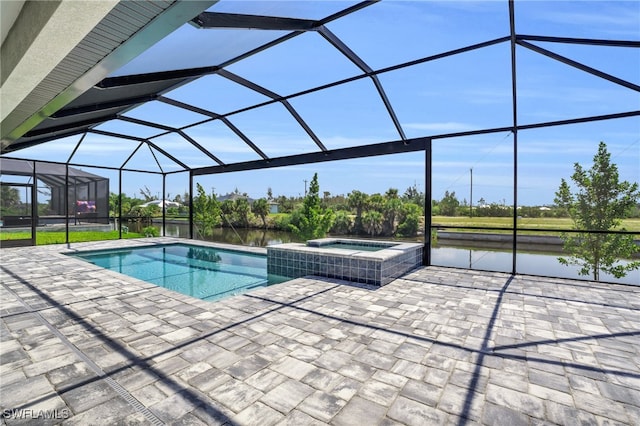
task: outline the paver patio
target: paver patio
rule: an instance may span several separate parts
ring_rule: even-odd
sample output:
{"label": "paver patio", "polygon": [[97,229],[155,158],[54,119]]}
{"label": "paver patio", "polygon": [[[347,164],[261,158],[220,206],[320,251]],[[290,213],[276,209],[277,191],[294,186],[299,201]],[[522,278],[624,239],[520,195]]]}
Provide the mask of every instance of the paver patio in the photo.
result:
{"label": "paver patio", "polygon": [[[216,302],[204,302],[64,256],[66,245],[1,250],[0,398],[4,424],[118,424],[341,425],[510,424],[636,424],[640,416],[640,287],[431,267],[420,268],[380,289],[327,279],[301,278]],[[175,241],[170,238],[72,244],[73,251]]]}

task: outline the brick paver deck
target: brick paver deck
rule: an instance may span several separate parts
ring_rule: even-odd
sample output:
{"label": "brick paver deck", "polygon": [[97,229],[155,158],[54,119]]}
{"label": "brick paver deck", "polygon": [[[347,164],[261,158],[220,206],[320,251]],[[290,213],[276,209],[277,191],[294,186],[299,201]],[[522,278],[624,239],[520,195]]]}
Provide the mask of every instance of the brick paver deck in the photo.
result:
{"label": "brick paver deck", "polygon": [[[67,246],[1,249],[0,403],[5,424],[83,424],[375,425],[478,424],[636,424],[640,418],[640,287],[614,285],[433,267],[421,268],[379,289],[324,279],[302,278],[217,302],[205,302],[114,273],[60,254]],[[72,250],[135,245],[151,240],[72,244]],[[173,241],[163,237],[153,242]]]}

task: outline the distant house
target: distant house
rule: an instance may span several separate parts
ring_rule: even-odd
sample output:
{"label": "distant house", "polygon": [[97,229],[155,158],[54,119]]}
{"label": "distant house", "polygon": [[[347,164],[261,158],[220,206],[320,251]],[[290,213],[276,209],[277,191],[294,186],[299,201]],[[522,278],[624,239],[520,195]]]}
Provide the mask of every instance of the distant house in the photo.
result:
{"label": "distant house", "polygon": [[181,205],[180,203],[168,200],[155,200],[147,202],[141,205],[141,207],[147,207],[151,205],[156,205],[161,208],[178,207],[182,206]]}
{"label": "distant house", "polygon": [[279,203],[274,200],[270,200],[269,202],[268,200],[269,210],[270,214],[274,214],[279,212]]}
{"label": "distant house", "polygon": [[216,198],[219,202],[223,202],[227,200],[235,201],[237,199],[246,199],[251,206],[255,200],[255,199],[248,197],[247,195],[236,192],[232,192],[234,193],[229,193],[225,195]]}

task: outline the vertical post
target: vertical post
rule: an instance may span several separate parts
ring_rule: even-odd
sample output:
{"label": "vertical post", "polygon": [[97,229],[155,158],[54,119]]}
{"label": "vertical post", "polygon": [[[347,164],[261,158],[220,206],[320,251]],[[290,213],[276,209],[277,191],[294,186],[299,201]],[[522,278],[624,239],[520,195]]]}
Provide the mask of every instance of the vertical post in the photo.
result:
{"label": "vertical post", "polygon": [[509,0],[510,37],[511,61],[512,91],[513,128],[513,160],[514,164],[513,171],[513,221],[512,244],[512,274],[515,274],[517,270],[517,218],[518,214],[517,210],[518,200],[517,194],[518,182],[518,135],[517,102],[516,58],[516,41],[514,0]]}
{"label": "vertical post", "polygon": [[425,219],[424,232],[423,262],[423,266],[431,266],[431,252],[432,240],[431,236],[432,226],[432,141],[430,138],[425,141],[425,185],[424,208]]}
{"label": "vertical post", "polygon": [[470,168],[470,218],[473,218],[473,168]]}
{"label": "vertical post", "polygon": [[118,221],[119,235],[119,239],[122,239],[122,169],[119,169],[119,180],[118,201]]}
{"label": "vertical post", "polygon": [[166,205],[164,201],[165,201],[166,191],[166,175],[164,172],[162,175],[162,196],[161,200],[162,204],[162,234],[163,238],[165,236],[166,220]]}
{"label": "vertical post", "polygon": [[74,180],[74,187],[73,185],[74,191],[73,197],[74,205],[76,206],[74,209],[74,225],[78,225],[77,206],[78,197],[77,192],[77,181],[75,177]]}
{"label": "vertical post", "polygon": [[194,238],[194,234],[193,213],[193,173],[191,169],[189,171],[189,238],[192,239]]}
{"label": "vertical post", "polygon": [[37,204],[37,185],[36,160],[33,163],[33,184],[31,188],[31,235],[32,245],[36,245],[36,227],[38,219]]}
{"label": "vertical post", "polygon": [[70,241],[69,240],[69,166],[67,162],[65,165],[65,195],[64,199],[65,209],[64,208],[65,216],[65,244],[69,245]]}

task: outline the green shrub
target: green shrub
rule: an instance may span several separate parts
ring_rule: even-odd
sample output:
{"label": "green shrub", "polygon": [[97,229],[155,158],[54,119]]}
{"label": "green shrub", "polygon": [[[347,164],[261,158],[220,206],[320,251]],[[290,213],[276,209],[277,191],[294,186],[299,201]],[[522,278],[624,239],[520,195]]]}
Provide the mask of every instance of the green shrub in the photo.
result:
{"label": "green shrub", "polygon": [[286,213],[279,213],[277,217],[274,221],[274,228],[278,230],[289,231],[289,225],[291,222],[291,215]]}
{"label": "green shrub", "polygon": [[417,235],[419,228],[419,216],[414,214],[410,214],[405,217],[405,220],[398,225],[398,234],[404,237],[413,237]]}
{"label": "green shrub", "polygon": [[319,186],[317,173],[315,173],[311,181],[308,193],[304,200],[302,208],[299,211],[299,216],[297,224],[292,221],[289,227],[294,234],[300,239],[305,240],[323,238],[332,226],[334,218],[334,212],[330,209],[322,209],[321,202],[319,196]]}
{"label": "green shrub", "polygon": [[156,228],[152,226],[149,226],[142,229],[141,233],[147,237],[158,237],[159,235],[159,230]]}

